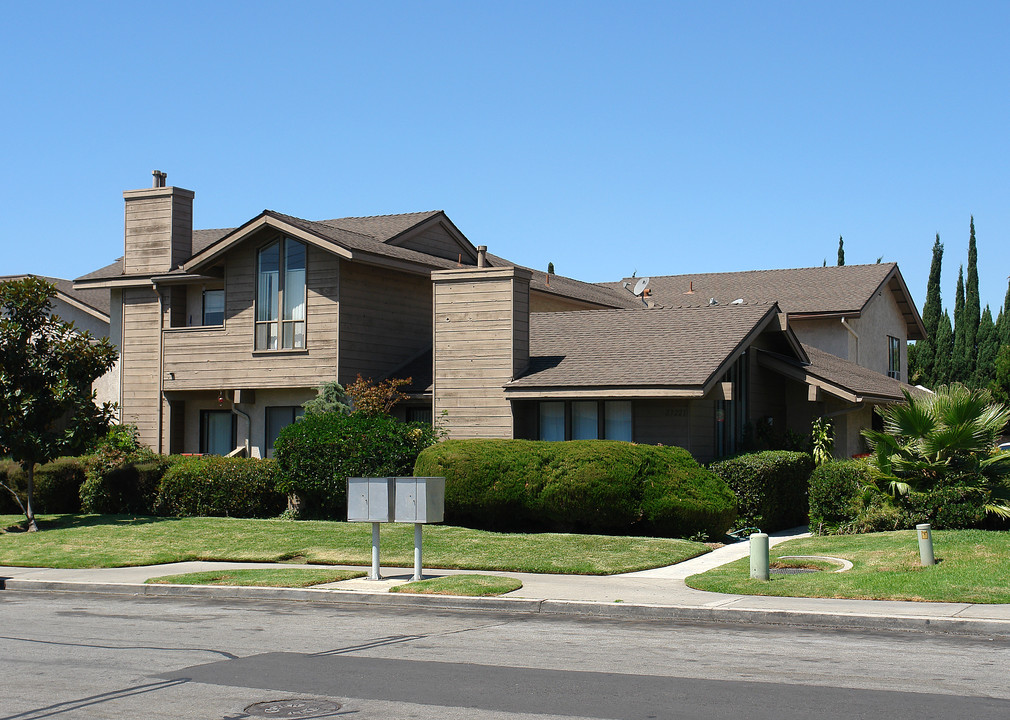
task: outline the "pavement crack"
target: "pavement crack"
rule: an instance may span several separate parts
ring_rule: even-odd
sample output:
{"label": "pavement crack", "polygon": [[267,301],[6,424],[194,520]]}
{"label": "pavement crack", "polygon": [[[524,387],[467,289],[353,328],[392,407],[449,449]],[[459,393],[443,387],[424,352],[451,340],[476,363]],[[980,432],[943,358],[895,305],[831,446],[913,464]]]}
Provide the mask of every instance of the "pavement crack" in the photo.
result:
{"label": "pavement crack", "polygon": [[47,645],[81,647],[99,649],[122,650],[182,651],[187,652],[205,652],[220,655],[228,659],[238,659],[236,655],[223,651],[206,648],[167,647],[140,645],[106,645],[87,643],[79,643],[63,641],[42,640],[10,636],[0,636],[0,639]]}
{"label": "pavement crack", "polygon": [[4,716],[0,720],[38,720],[78,710],[87,707],[131,696],[154,692],[190,682],[185,678],[181,678],[139,685],[90,696],[70,701],[61,702],[12,715]]}

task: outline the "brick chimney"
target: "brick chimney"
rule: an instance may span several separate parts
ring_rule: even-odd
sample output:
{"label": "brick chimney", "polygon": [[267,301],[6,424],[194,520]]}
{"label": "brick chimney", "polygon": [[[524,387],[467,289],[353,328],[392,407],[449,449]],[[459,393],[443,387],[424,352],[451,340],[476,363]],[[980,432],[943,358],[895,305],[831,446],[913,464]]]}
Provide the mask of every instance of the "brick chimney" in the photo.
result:
{"label": "brick chimney", "polygon": [[153,179],[152,188],[124,191],[125,211],[124,270],[127,274],[150,274],[167,272],[178,266],[192,255],[192,212],[194,192],[182,188],[166,186],[166,174],[157,170],[152,173]]}

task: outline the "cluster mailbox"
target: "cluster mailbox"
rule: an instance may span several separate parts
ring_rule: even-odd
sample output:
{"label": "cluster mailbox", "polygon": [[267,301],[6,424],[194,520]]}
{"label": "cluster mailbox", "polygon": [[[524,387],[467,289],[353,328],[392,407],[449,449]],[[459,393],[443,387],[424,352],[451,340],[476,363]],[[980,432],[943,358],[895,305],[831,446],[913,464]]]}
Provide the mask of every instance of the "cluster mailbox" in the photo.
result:
{"label": "cluster mailbox", "polygon": [[444,517],[445,477],[400,477],[354,478],[348,477],[347,482],[347,518],[349,522],[372,522],[372,569],[369,578],[379,580],[379,524],[388,522],[413,523],[415,527],[415,580],[422,579],[421,562],[421,529],[423,524],[442,522]]}

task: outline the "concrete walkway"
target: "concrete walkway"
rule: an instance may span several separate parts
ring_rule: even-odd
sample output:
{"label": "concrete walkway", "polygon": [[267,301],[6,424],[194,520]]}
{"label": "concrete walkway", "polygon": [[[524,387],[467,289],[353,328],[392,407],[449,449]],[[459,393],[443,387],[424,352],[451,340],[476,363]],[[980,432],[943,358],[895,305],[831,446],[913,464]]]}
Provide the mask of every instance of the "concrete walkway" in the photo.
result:
{"label": "concrete walkway", "polygon": [[[412,568],[382,568],[383,580],[354,579],[305,589],[143,584],[147,579],[160,576],[229,568],[310,567],[289,564],[210,562],[187,562],[128,568],[76,569],[0,567],[0,584],[7,591],[81,592],[230,599],[236,598],[527,612],[626,618],[797,625],[801,626],[925,631],[1010,636],[1010,604],[930,603],[731,595],[699,591],[687,587],[684,578],[749,555],[749,543],[743,542],[719,548],[708,554],[672,566],[612,576],[557,575],[503,572],[479,572],[514,577],[522,581],[524,587],[499,599],[389,593],[389,587],[411,580]],[[771,545],[807,535],[804,527],[771,535]],[[426,569],[424,577],[435,577],[472,571]],[[357,571],[362,567],[340,566]]]}

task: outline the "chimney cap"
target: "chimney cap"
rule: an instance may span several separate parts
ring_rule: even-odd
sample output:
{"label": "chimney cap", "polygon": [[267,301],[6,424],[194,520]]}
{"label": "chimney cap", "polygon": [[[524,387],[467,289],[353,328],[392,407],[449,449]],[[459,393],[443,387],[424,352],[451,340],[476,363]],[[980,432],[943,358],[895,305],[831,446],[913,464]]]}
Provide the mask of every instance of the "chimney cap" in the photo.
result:
{"label": "chimney cap", "polygon": [[152,171],[153,181],[152,188],[158,188],[165,187],[166,185],[167,173],[159,170]]}

